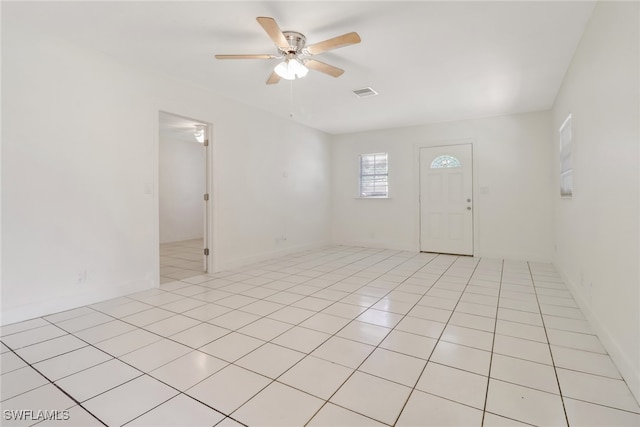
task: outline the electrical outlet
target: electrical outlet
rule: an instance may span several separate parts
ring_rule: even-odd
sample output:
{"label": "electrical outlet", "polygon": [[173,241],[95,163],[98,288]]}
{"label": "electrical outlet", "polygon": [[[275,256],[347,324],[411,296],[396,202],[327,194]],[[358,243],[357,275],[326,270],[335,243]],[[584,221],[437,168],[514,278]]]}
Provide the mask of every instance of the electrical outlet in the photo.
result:
{"label": "electrical outlet", "polygon": [[87,270],[83,269],[81,270],[79,270],[77,274],[77,283],[80,284],[85,283],[87,278]]}

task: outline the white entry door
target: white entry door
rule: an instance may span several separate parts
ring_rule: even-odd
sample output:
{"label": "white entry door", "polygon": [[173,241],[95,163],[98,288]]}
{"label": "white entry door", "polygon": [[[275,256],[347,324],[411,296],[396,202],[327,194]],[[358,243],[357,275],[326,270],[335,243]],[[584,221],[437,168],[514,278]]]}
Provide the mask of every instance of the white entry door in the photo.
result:
{"label": "white entry door", "polygon": [[473,255],[473,249],[472,148],[471,144],[420,148],[420,166],[420,249],[424,252],[430,252],[469,255]]}

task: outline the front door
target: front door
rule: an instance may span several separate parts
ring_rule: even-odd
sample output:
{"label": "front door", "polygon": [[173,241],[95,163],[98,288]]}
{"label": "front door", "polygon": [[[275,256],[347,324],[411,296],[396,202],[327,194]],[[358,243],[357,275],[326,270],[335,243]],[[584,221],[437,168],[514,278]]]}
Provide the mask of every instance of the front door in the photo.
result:
{"label": "front door", "polygon": [[444,253],[466,255],[473,255],[473,212],[472,195],[473,191],[472,170],[472,144],[467,144],[457,145],[421,148],[419,161],[420,165],[420,250],[424,252]]}

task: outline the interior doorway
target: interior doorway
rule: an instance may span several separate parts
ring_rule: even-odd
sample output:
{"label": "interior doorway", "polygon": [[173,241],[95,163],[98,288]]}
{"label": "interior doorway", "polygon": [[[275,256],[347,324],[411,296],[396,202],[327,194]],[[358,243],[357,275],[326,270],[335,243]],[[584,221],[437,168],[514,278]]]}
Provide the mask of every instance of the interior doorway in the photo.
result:
{"label": "interior doorway", "polygon": [[208,156],[210,126],[204,122],[161,111],[159,116],[158,177],[160,268],[160,284],[204,274],[208,271],[209,241],[209,167]]}
{"label": "interior doorway", "polygon": [[420,251],[429,252],[465,255],[473,255],[473,157],[471,144],[430,147],[421,148],[419,157],[420,169]]}

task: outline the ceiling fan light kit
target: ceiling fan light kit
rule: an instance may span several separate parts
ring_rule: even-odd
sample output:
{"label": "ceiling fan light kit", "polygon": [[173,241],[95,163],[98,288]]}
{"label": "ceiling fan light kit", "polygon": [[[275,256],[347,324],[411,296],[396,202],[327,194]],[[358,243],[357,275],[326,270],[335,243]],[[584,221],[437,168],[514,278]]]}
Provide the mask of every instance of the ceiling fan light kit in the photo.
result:
{"label": "ceiling fan light kit", "polygon": [[274,72],[279,76],[284,79],[289,80],[294,80],[297,78],[302,78],[306,76],[309,70],[303,64],[299,59],[293,57],[286,59],[275,67]]}
{"label": "ceiling fan light kit", "polygon": [[310,69],[321,72],[336,78],[345,73],[342,69],[310,58],[314,55],[331,50],[350,45],[360,43],[361,39],[357,33],[352,32],[317,43],[306,47],[306,38],[303,34],[293,31],[281,31],[275,20],[269,17],[258,17],[257,20],[276,46],[279,55],[263,54],[253,55],[249,54],[223,55],[214,55],[218,59],[284,59],[276,66],[266,82],[268,84],[276,84],[282,79],[293,80],[305,77]]}

